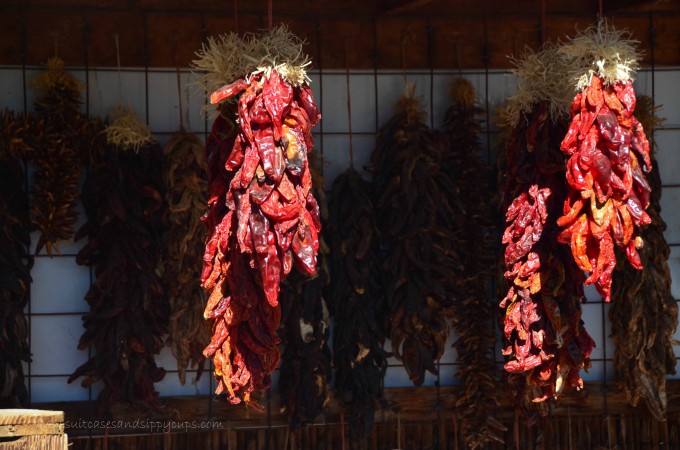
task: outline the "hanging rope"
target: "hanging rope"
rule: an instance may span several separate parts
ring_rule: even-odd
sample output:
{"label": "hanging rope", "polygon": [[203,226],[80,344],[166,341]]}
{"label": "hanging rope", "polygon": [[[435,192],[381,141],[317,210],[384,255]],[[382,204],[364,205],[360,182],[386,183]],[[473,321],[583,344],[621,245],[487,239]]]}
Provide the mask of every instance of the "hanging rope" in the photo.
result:
{"label": "hanging rope", "polygon": [[235,33],[238,34],[239,30],[238,23],[238,0],[234,0],[234,8],[233,6],[234,14]]}
{"label": "hanging rope", "polygon": [[345,39],[345,59],[346,79],[347,101],[348,124],[349,138],[349,150],[350,166],[353,170],[354,168],[353,141],[352,124],[351,101],[350,84],[349,58],[348,55],[348,39]]}
{"label": "hanging rope", "polygon": [[541,21],[540,25],[541,33],[541,43],[540,41],[541,46],[545,43],[546,39],[546,2],[545,0],[541,0]]}
{"label": "hanging rope", "polygon": [[273,0],[268,0],[268,25],[269,29],[272,29],[273,27]]}
{"label": "hanging rope", "polygon": [[413,33],[410,26],[405,31],[402,37],[401,44],[401,52],[402,68],[405,88],[407,86],[406,59],[406,53],[405,48],[407,40]]}
{"label": "hanging rope", "polygon": [[461,38],[457,39],[455,43],[456,49],[456,55],[458,74],[459,77],[462,77],[462,43]]}
{"label": "hanging rope", "polygon": [[117,76],[118,80],[118,104],[121,105],[122,103],[122,78],[121,71],[120,56],[119,37],[119,33],[114,33],[114,37],[116,53]]}
{"label": "hanging rope", "polygon": [[599,0],[599,15],[598,20],[601,21],[602,21],[604,17],[603,10],[603,0]]}
{"label": "hanging rope", "polygon": [[185,132],[184,121],[183,107],[182,100],[181,79],[179,57],[178,42],[175,38],[174,47],[174,58],[176,69],[176,77],[178,93],[180,122],[180,130]]}
{"label": "hanging rope", "polygon": [[53,36],[54,44],[54,56],[57,57],[59,56],[58,51],[59,43],[59,39],[60,35],[58,31],[56,31],[51,35]]}

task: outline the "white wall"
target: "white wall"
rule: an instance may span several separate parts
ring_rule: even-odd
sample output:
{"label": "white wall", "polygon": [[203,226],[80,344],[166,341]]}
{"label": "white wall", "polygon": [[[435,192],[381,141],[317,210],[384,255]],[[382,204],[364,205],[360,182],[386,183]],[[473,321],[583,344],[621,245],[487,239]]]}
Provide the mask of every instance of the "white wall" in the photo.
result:
{"label": "white wall", "polygon": [[[71,385],[66,384],[69,374],[87,359],[87,351],[77,350],[77,344],[82,331],[81,315],[88,309],[84,297],[91,280],[90,270],[75,263],[75,255],[82,244],[61,243],[62,256],[52,258],[42,255],[35,257],[29,314],[33,360],[26,368],[32,402],[82,400],[95,397],[100,386],[87,390],[81,388],[78,381]],[[71,69],[71,73],[88,84],[88,101],[82,110],[103,117],[110,108],[118,104],[132,105],[142,120],[147,120],[154,135],[163,145],[179,126],[178,90],[175,70],[123,69],[120,74],[114,69]],[[663,127],[657,130],[658,158],[663,182],[662,215],[668,225],[666,237],[672,249],[670,262],[674,283],[673,296],[680,299],[680,208],[676,208],[680,195],[680,93],[676,86],[680,73],[679,69],[650,72],[644,69],[638,76],[636,87],[639,93],[651,94],[654,89],[657,103],[664,105],[660,113],[667,119]],[[404,78],[402,72],[351,71],[350,78],[353,142],[356,168],[367,162],[373,148],[375,130],[390,117],[394,103],[403,90]],[[312,72],[312,88],[323,113],[323,120],[316,130],[317,149],[323,152],[325,187],[329,188],[334,178],[349,166],[349,145],[346,76],[342,71],[327,71],[322,74]],[[592,380],[612,379],[613,375],[611,360],[613,345],[609,338],[608,305],[602,303],[594,290],[588,289],[589,303],[583,306],[586,326],[598,345],[593,354],[593,367],[583,379]],[[449,84],[458,72],[408,72],[408,81],[416,82],[418,94],[422,96],[431,126],[440,127],[448,104]],[[29,111],[35,94],[24,86],[41,68],[0,67],[0,106],[22,112],[27,104]],[[463,72],[476,87],[480,104],[491,111],[514,91],[514,79],[504,72]],[[158,358],[159,364],[170,371],[156,387],[162,395],[208,394],[212,391],[211,374],[206,372],[198,384],[180,385],[176,373],[176,362],[167,347]],[[204,138],[209,126],[199,112],[204,99],[194,89],[184,88],[182,97],[186,126]],[[441,360],[440,384],[454,384],[456,352],[450,348]],[[396,360],[392,360],[385,383],[387,387],[411,386],[406,373]],[[482,140],[489,143],[486,154],[490,161],[496,156],[493,145],[496,135],[492,125]],[[193,78],[189,71],[182,71],[182,83],[185,87]],[[433,385],[437,378],[427,374],[425,384]],[[500,364],[502,358],[499,351],[496,359]],[[81,207],[81,223],[85,220]]]}

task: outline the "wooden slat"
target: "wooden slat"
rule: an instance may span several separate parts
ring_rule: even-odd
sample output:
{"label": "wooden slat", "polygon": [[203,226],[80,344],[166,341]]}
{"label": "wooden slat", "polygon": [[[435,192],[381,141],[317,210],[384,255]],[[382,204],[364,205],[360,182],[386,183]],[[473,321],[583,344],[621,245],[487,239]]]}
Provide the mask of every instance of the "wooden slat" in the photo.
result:
{"label": "wooden slat", "polygon": [[36,424],[59,423],[64,421],[64,415],[63,411],[28,409],[0,409],[0,425],[21,425]]}
{"label": "wooden slat", "polygon": [[46,410],[23,409],[2,409],[0,412],[0,437],[16,437],[36,435],[59,435],[64,433],[64,414],[62,411]]}
{"label": "wooden slat", "polygon": [[59,12],[50,13],[44,12],[33,12],[26,15],[26,33],[27,37],[26,50],[26,59],[29,64],[45,64],[50,57],[57,55],[69,66],[83,66],[85,62],[84,35],[84,18],[78,14]]}
{"label": "wooden slat", "polygon": [[133,12],[94,12],[86,14],[88,49],[88,64],[93,67],[115,67],[117,63],[117,57],[115,39],[115,35],[118,35],[119,46],[118,55],[122,67],[144,67],[144,45],[143,16]]}
{"label": "wooden slat", "polygon": [[196,15],[169,14],[157,13],[146,16],[148,56],[148,64],[153,67],[163,66],[168,67],[175,67],[175,59],[178,58],[180,67],[186,67],[194,57],[194,52],[200,48],[203,37],[200,17]]}
{"label": "wooden slat", "polygon": [[0,443],[0,447],[3,450],[68,450],[68,440],[67,435],[61,435],[33,436],[26,436],[14,441]]}
{"label": "wooden slat", "polygon": [[378,14],[384,14],[398,12],[406,9],[411,10],[424,7],[430,4],[434,3],[434,0],[380,0],[378,4]]}
{"label": "wooden slat", "polygon": [[0,13],[0,59],[3,64],[7,64],[18,65],[22,63],[22,32],[21,28],[22,20],[20,13],[17,10]]}
{"label": "wooden slat", "polygon": [[[384,441],[389,433],[393,433],[396,442],[396,425],[399,419],[402,423],[429,421],[436,422],[439,415],[445,423],[453,423],[452,409],[456,396],[454,388],[439,388],[439,399],[436,388],[403,388],[387,389],[385,393],[386,409],[376,411],[376,424],[386,424],[387,428],[378,427],[385,435],[380,439]],[[167,411],[179,411],[180,417],[173,417],[177,421],[211,420],[222,422],[226,429],[242,429],[268,426],[267,416],[237,405],[229,405],[225,402],[204,397],[176,397],[162,399]],[[599,422],[593,429],[600,435],[590,437],[598,442],[602,439],[606,440],[607,432],[603,418],[604,406],[602,385],[589,382],[583,392],[565,395],[551,413],[551,420],[558,419],[571,417],[574,423],[584,417],[596,417]],[[625,394],[617,390],[615,385],[607,384],[607,413],[612,417],[631,415],[644,416],[648,414],[643,404],[634,408],[627,404]],[[92,405],[86,402],[70,402],[40,405],[46,408],[63,410],[67,421],[74,423],[82,419],[94,419]],[[669,415],[680,414],[680,381],[672,380],[667,385]],[[324,415],[317,420],[318,425],[325,423],[338,424],[343,409],[337,401],[331,400]],[[113,411],[114,419],[131,421],[149,419],[148,414],[138,413],[121,408]],[[503,421],[510,421],[509,427],[511,432],[514,408],[509,397],[503,397],[498,414]],[[287,427],[287,417],[279,412],[277,408],[271,410],[271,427]],[[70,435],[103,434],[103,429],[66,429]],[[116,430],[117,433],[146,432],[138,429]],[[272,404],[279,404],[278,394],[272,394]],[[441,406],[441,412],[434,411],[433,407],[438,401]],[[625,433],[632,434],[630,425]],[[588,433],[586,429],[579,434]],[[229,443],[234,442],[230,436]]]}
{"label": "wooden slat", "polygon": [[[535,50],[540,43],[539,27],[541,19],[539,14],[491,15],[485,18],[480,15],[465,16],[461,15],[447,16],[433,13],[429,16],[400,14],[381,16],[301,16],[282,12],[277,15],[277,22],[287,23],[293,32],[308,43],[304,50],[312,57],[312,68],[344,69],[347,59],[352,69],[390,69],[402,70],[402,46],[404,50],[407,69],[483,69],[486,63],[491,70],[512,67],[507,56],[521,54],[526,46]],[[218,13],[187,12],[183,13],[133,9],[105,11],[94,7],[81,10],[49,9],[26,9],[22,16],[19,9],[0,6],[0,54],[3,64],[20,64],[22,60],[22,33],[27,37],[25,60],[28,65],[41,65],[57,51],[68,66],[84,66],[86,53],[89,66],[116,67],[114,34],[118,33],[121,65],[129,67],[175,67],[175,46],[182,67],[188,67],[205,36],[216,35],[236,30],[233,14],[225,10]],[[654,29],[656,66],[680,65],[680,13],[665,12],[651,17],[647,14],[631,15],[615,15],[609,18],[615,26],[631,30],[643,53],[643,65],[651,64],[650,29]],[[563,39],[594,23],[594,15],[587,13],[545,17],[545,26],[547,40]],[[254,32],[266,26],[266,14],[239,14],[238,33]],[[146,41],[144,33],[145,21],[147,30]]]}

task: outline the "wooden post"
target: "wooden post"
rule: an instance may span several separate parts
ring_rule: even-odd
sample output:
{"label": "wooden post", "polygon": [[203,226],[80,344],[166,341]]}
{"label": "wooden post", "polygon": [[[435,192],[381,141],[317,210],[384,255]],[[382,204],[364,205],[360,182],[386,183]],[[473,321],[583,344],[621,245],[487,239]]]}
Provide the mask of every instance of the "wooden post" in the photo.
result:
{"label": "wooden post", "polygon": [[[22,409],[1,409],[0,414],[0,435],[3,450],[67,450],[68,446],[67,436],[64,432],[64,413],[60,411],[53,411]],[[11,441],[7,438],[16,438]]]}

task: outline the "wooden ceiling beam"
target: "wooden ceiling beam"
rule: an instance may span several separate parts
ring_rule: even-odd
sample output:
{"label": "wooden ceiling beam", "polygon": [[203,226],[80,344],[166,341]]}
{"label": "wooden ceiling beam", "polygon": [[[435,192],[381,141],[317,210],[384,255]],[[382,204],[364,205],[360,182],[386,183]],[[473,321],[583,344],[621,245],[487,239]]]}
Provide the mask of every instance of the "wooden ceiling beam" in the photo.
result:
{"label": "wooden ceiling beam", "polygon": [[614,13],[618,11],[635,8],[644,10],[646,8],[651,7],[662,2],[658,0],[603,0],[603,12],[605,16]]}
{"label": "wooden ceiling beam", "polygon": [[426,5],[433,2],[435,0],[379,0],[378,5],[378,14],[384,14],[395,13],[407,8],[411,9]]}

